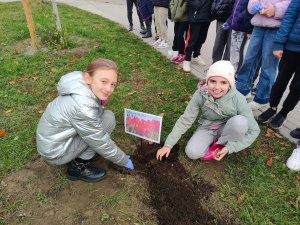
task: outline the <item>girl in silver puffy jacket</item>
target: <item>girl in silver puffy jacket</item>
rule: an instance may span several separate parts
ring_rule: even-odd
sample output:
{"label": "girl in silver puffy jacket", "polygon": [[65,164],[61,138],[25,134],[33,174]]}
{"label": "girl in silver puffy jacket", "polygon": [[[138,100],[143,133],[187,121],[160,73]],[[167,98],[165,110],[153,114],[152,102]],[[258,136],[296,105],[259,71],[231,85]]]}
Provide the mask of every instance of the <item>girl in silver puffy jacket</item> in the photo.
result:
{"label": "girl in silver puffy jacket", "polygon": [[90,161],[94,159],[98,154],[116,164],[132,170],[134,169],[132,162],[128,156],[111,140],[110,136],[115,126],[115,119],[114,115],[111,111],[103,109],[103,106],[116,87],[117,82],[118,70],[117,65],[111,60],[98,58],[89,64],[85,72],[75,71],[62,76],[58,84],[58,96],[53,101],[49,103],[38,124],[36,137],[37,145],[37,149],[40,155],[51,165],[58,165],[67,164],[67,177],[72,180],[81,180],[89,182],[95,182],[103,179],[106,175],[106,171],[89,165]]}

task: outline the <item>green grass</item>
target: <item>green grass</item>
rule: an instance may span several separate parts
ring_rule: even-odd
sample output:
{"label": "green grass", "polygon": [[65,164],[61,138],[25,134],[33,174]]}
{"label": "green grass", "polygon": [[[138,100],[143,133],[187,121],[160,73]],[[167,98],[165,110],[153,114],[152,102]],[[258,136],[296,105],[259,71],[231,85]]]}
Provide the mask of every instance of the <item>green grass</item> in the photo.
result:
{"label": "green grass", "polygon": [[[163,137],[166,136],[185,107],[188,100],[195,90],[197,82],[194,78],[181,72],[159,53],[117,24],[95,15],[70,7],[59,5],[60,16],[66,36],[74,49],[63,50],[48,43],[43,42],[43,37],[51,31],[55,22],[52,13],[51,5],[38,2],[31,3],[37,33],[39,38],[39,51],[33,56],[25,56],[23,52],[27,46],[29,35],[23,10],[21,3],[0,3],[0,72],[0,130],[6,129],[6,136],[0,138],[0,178],[24,167],[36,153],[35,132],[41,112],[56,95],[56,85],[61,75],[74,70],[83,70],[90,61],[98,57],[108,58],[116,61],[121,70],[119,85],[109,102],[109,106],[116,114],[118,124],[114,137],[119,144],[129,153],[134,150],[131,146],[138,140],[123,133],[123,108],[130,108],[156,114],[164,112]],[[226,171],[218,175],[220,184],[219,189],[222,200],[237,211],[244,224],[300,224],[300,209],[296,207],[296,202],[300,192],[300,185],[296,181],[296,176],[300,174],[291,172],[285,167],[285,162],[294,147],[291,143],[274,138],[264,137],[265,130],[263,130],[258,140],[248,151],[248,155],[234,154],[226,158]],[[64,188],[65,181],[63,178],[53,185],[53,189],[58,190]],[[103,204],[114,204],[120,198],[116,195],[104,200]],[[42,202],[47,200],[45,193],[38,193],[36,199]],[[192,130],[180,141],[183,147],[192,132]],[[273,167],[266,166],[266,159],[273,157]],[[243,202],[238,204],[237,197],[243,197]],[[23,202],[16,202],[12,207],[17,207]],[[80,49],[85,51],[79,54],[75,49]],[[8,114],[6,110],[14,110]],[[0,225],[2,219],[0,214]]]}

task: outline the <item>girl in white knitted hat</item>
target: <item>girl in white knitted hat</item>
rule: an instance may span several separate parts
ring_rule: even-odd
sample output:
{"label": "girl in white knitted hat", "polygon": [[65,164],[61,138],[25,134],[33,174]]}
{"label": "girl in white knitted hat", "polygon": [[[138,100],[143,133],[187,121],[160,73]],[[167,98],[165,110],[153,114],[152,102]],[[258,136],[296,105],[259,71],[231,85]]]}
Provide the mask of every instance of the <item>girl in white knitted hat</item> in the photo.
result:
{"label": "girl in white knitted hat", "polygon": [[196,91],[185,110],[184,114],[180,116],[168,137],[163,148],[159,149],[157,153],[157,159],[161,160],[164,156],[168,157],[172,148],[186,131],[190,128],[198,116],[201,110],[201,115],[199,121],[199,126],[187,144],[185,151],[187,155],[190,159],[194,159],[211,160],[211,159],[220,160],[227,154],[240,151],[250,146],[256,139],[260,132],[259,126],[255,120],[251,110],[246,101],[245,97],[235,89],[235,82],[234,77],[235,71],[233,65],[228,61],[218,61],[209,68],[206,79],[200,82]]}

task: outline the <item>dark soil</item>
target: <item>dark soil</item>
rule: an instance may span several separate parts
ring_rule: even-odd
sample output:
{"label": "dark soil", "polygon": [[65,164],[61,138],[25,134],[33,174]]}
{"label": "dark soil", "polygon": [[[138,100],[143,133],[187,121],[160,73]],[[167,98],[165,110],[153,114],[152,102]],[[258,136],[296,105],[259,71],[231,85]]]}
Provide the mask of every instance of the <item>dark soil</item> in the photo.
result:
{"label": "dark soil", "polygon": [[210,184],[201,179],[192,179],[189,173],[185,169],[183,165],[178,160],[178,156],[179,146],[177,145],[173,148],[170,155],[162,161],[158,161],[156,158],[156,152],[163,144],[153,144],[143,143],[142,148],[140,144],[132,157],[136,169],[136,173],[142,174],[147,179],[149,184],[150,202],[151,207],[156,210],[156,216],[160,225],[193,225],[216,224],[227,224],[224,222],[220,221],[220,217],[212,215],[203,208],[201,204],[202,200],[208,199],[215,190],[215,188]]}

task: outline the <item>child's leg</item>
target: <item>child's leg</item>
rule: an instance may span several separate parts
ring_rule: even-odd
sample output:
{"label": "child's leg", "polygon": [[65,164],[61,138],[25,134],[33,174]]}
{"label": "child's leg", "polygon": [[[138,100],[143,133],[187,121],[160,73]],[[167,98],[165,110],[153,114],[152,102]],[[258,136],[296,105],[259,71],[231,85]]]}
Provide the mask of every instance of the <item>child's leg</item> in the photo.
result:
{"label": "child's leg", "polygon": [[128,21],[130,26],[133,26],[132,16],[133,2],[134,4],[133,0],[126,0],[127,4],[127,13]]}
{"label": "child's leg", "polygon": [[244,61],[238,72],[236,82],[236,89],[244,95],[246,95],[251,92],[253,78],[255,74],[255,72],[261,59],[262,49],[263,40],[264,32],[264,28],[256,27],[254,27],[253,32],[251,36],[250,42],[246,54]]}
{"label": "child's leg", "polygon": [[179,54],[184,54],[185,40],[185,33],[188,28],[189,24],[188,21],[184,21],[186,22],[179,22],[177,36],[178,34],[178,46]]}
{"label": "child's leg", "polygon": [[[221,21],[217,20],[216,29],[216,35],[214,44],[213,49],[212,57],[213,61],[213,63],[217,61],[222,60],[225,47],[226,47],[227,50],[226,44],[228,39],[228,33],[231,31],[225,30],[222,27],[224,21]],[[228,60],[229,59],[225,59],[225,53],[224,55],[224,60]]]}
{"label": "child's leg", "polygon": [[285,49],[279,65],[279,72],[275,82],[272,89],[270,96],[270,107],[277,107],[283,95],[283,94],[287,87],[290,80],[293,76],[295,71],[295,75],[290,85],[290,91],[288,95],[283,104],[282,110],[285,116],[292,110],[299,101],[300,79],[300,53],[293,52]]}
{"label": "child's leg", "polygon": [[256,90],[256,94],[253,100],[258,103],[260,104],[264,104],[269,103],[271,89],[275,81],[277,70],[279,60],[273,55],[273,47],[277,29],[271,28],[265,28],[264,39],[263,37],[262,54],[262,58],[261,71],[258,84],[257,85]]}
{"label": "child's leg", "polygon": [[199,36],[201,24],[199,23],[190,23],[189,26],[187,38],[186,42],[185,55],[185,60],[187,61],[191,61],[192,54],[194,47],[197,42]]}
{"label": "child's leg", "polygon": [[206,40],[208,31],[210,24],[210,22],[201,22],[200,25],[198,33],[199,34],[196,42],[193,49],[193,58],[197,58],[197,57],[202,54],[200,53],[202,46]]}
{"label": "child's leg", "polygon": [[[49,161],[47,161],[51,164],[56,165],[61,165],[66,164],[68,163],[76,158],[80,158],[84,160],[88,160],[92,158],[96,153],[94,150],[90,149],[86,143],[84,141],[79,135],[77,135],[71,139],[67,141],[66,145],[68,145],[66,151],[63,156],[60,157],[60,158]],[[101,117],[102,118],[104,130],[109,134],[111,134],[115,127],[116,123],[114,114],[109,110],[105,110]]]}
{"label": "child's leg", "polygon": [[159,25],[159,7],[155,6],[154,7],[154,22],[156,30],[156,33],[159,37],[161,40],[161,33]]}
{"label": "child's leg", "polygon": [[225,126],[218,131],[218,135],[220,135],[220,137],[216,143],[217,144],[224,145],[229,141],[237,141],[241,139],[246,133],[248,129],[248,119],[244,116],[240,115],[236,115],[231,118],[226,122]]}
{"label": "child's leg", "polygon": [[158,14],[156,19],[158,22],[159,31],[159,35],[162,40],[168,41],[167,30],[168,30],[166,22],[168,17],[168,9],[163,7],[157,7]]}
{"label": "child's leg", "polygon": [[243,51],[241,51],[241,47],[246,35],[244,32],[241,32],[232,30],[231,37],[230,54],[230,61],[234,67],[235,69],[235,71],[237,71],[240,59],[241,58],[240,55],[243,54]]}
{"label": "child's leg", "polygon": [[209,130],[203,129],[198,128],[191,138],[188,142],[185,151],[187,156],[191,159],[198,159],[205,155],[209,147],[213,141],[214,137],[213,132]]}

